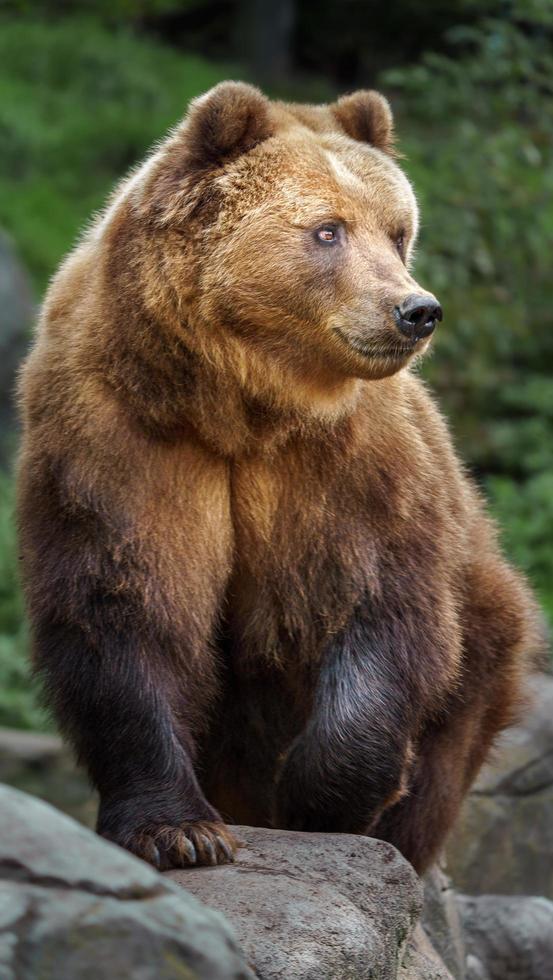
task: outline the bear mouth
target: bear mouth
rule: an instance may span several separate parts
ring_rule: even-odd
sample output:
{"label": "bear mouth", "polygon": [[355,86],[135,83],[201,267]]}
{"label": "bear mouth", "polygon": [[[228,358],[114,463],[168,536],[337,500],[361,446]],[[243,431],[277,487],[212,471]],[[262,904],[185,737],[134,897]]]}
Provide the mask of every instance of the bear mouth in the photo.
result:
{"label": "bear mouth", "polygon": [[376,359],[393,360],[404,359],[416,353],[416,344],[407,345],[399,343],[386,345],[382,344],[378,346],[354,337],[348,336],[341,328],[337,327],[333,330],[349,348],[359,354],[368,359]]}

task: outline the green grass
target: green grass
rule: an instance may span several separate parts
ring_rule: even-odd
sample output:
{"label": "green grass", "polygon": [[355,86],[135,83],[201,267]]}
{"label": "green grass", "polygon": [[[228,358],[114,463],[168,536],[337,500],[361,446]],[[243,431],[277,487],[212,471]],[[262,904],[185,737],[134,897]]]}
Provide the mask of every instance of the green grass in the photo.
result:
{"label": "green grass", "polygon": [[231,66],[212,65],[197,56],[178,54],[173,50],[120,29],[107,29],[90,19],[74,18],[55,23],[0,20],[0,224],[11,233],[41,292],[57,264],[92,212],[101,206],[111,185],[143,156],[148,147],[182,117],[190,99],[234,72]]}

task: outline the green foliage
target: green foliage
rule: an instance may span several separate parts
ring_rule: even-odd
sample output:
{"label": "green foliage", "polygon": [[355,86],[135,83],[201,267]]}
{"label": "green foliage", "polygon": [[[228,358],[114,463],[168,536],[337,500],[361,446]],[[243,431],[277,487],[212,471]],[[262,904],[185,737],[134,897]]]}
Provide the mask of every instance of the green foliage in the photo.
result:
{"label": "green foliage", "polygon": [[532,577],[543,605],[551,621],[553,621],[552,555],[553,501],[553,472],[542,472],[519,484],[508,477],[498,476],[489,477],[488,486],[494,510],[504,530],[504,541],[506,549],[520,568],[524,569]]}
{"label": "green foliage", "polygon": [[101,206],[111,185],[145,154],[146,149],[182,116],[189,99],[232,73],[229,68],[214,66],[193,55],[181,56],[171,49],[119,29],[109,29],[90,19],[78,18],[55,22],[0,20],[0,222],[12,235],[41,288],[91,213]]}
{"label": "green foliage", "polygon": [[421,254],[416,269],[418,280],[442,298],[446,315],[436,343],[436,353],[424,369],[451,417],[464,454],[483,481],[505,532],[506,549],[526,568],[549,606],[553,607],[553,385],[553,309],[550,296],[551,252],[553,237],[553,18],[550,5],[536,0],[510,7],[510,19],[485,21],[477,27],[452,29],[448,39],[459,46],[463,56],[456,59],[431,54],[417,67],[387,72],[383,83],[398,93],[399,127],[410,173],[422,204]]}
{"label": "green foliage", "polygon": [[12,12],[30,16],[47,18],[58,15],[65,18],[69,15],[86,14],[102,21],[119,23],[123,22],[135,22],[146,16],[154,17],[177,10],[189,8],[200,5],[197,0],[61,0],[5,0],[5,6]]}
{"label": "green foliage", "polygon": [[47,722],[46,717],[38,707],[34,686],[30,681],[26,657],[28,645],[24,620],[22,599],[18,583],[17,568],[17,550],[13,506],[13,485],[5,475],[0,480],[0,725],[28,728],[46,728]]}

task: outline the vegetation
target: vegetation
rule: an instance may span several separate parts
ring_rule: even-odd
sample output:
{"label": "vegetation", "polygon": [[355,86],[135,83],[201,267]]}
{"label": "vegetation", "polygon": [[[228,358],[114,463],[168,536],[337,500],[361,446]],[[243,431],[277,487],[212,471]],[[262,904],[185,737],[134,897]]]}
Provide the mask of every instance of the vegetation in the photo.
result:
{"label": "vegetation", "polygon": [[29,672],[26,660],[27,636],[24,618],[22,597],[18,586],[16,537],[13,516],[13,485],[5,475],[0,478],[0,725],[45,728],[47,722],[46,717],[37,706],[34,686],[29,680]]}
{"label": "vegetation", "polygon": [[448,43],[462,48],[459,59],[430,53],[414,68],[386,72],[381,85],[400,94],[400,128],[407,157],[406,164],[421,199],[423,219],[417,274],[444,301],[445,317],[434,356],[423,369],[453,421],[462,452],[485,487],[504,531],[505,547],[531,577],[548,611],[553,614],[553,318],[550,294],[551,244],[553,240],[553,166],[550,150],[553,139],[553,11],[549,5],[525,4],[524,20],[487,20],[477,27],[450,30]]}
{"label": "vegetation", "polygon": [[41,292],[58,262],[92,212],[102,204],[112,183],[142,157],[147,148],[181,117],[190,98],[231,74],[231,68],[215,66],[192,54],[184,57],[152,40],[134,37],[124,29],[110,29],[90,19],[77,18],[53,23],[18,20],[3,22],[0,32],[0,223],[11,233]]}
{"label": "vegetation", "polygon": [[[290,17],[279,36],[280,56],[273,60],[269,89],[299,98],[314,98],[359,85],[377,84],[392,97],[407,169],[417,189],[424,214],[416,276],[439,296],[446,311],[433,358],[422,369],[452,420],[460,449],[483,486],[502,525],[506,550],[530,575],[548,612],[553,614],[553,316],[548,279],[553,233],[553,12],[548,0],[493,3],[391,0],[377,15],[374,5],[326,0],[288,0],[280,5]],[[189,99],[224,77],[260,77],[259,59],[251,49],[267,30],[255,1],[171,0],[63,3],[63,18],[50,0],[33,3],[6,1],[0,28],[0,225],[10,232],[41,293],[64,252],[111,186],[182,113]],[[0,482],[0,723],[36,727],[44,724],[26,675],[24,656],[27,644],[17,577],[11,482],[5,475]],[[291,78],[278,75],[284,64],[294,69]],[[251,35],[232,26],[253,24]],[[396,30],[406,18],[409,30]]]}

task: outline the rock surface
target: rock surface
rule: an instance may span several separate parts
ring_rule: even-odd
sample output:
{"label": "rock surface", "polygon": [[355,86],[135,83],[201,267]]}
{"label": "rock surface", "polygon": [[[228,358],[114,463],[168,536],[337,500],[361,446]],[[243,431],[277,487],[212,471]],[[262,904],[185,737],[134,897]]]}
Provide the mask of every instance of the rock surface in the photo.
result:
{"label": "rock surface", "polygon": [[407,947],[402,966],[398,974],[398,980],[465,980],[464,976],[451,974],[447,969],[420,924],[417,924]]}
{"label": "rock surface", "polygon": [[236,832],[242,844],[236,865],[169,872],[165,875],[228,917],[259,980],[403,980],[452,980],[421,930],[414,929],[422,906],[422,886],[409,864],[389,844],[369,838],[344,835],[298,833],[239,827]]}
{"label": "rock surface", "polygon": [[508,731],[498,745],[493,763],[485,767],[465,804],[461,818],[453,832],[448,850],[448,870],[457,889],[470,894],[510,894],[539,895],[553,898],[553,677],[544,674],[538,676],[533,685],[533,706],[522,724]]}
{"label": "rock surface", "polygon": [[[419,918],[423,902],[422,883],[394,847],[374,839],[344,835],[305,834],[237,827],[242,844],[236,865],[170,872],[163,876],[44,803],[14,789],[0,786],[0,975],[3,980],[128,980],[386,980],[550,980],[553,975],[553,902],[540,898],[501,896],[455,896],[442,872],[435,868],[425,881],[423,918]],[[28,743],[29,752],[34,759],[37,747]]]}
{"label": "rock surface", "polygon": [[467,969],[466,980],[550,980],[553,976],[553,902],[543,898],[486,895],[477,897],[458,896],[459,909],[463,921],[467,958]]}
{"label": "rock surface", "polygon": [[[456,896],[443,872],[435,868],[425,880],[423,917],[417,922],[422,903],[420,882],[391,846],[371,839],[338,835],[307,835],[238,827],[244,846],[234,867],[169,873],[162,879],[156,872],[27,796],[0,791],[0,977],[88,978],[87,964],[100,962],[93,977],[195,977],[255,976],[262,980],[335,980],[536,980],[553,979],[553,904],[542,899],[486,895],[473,898]],[[474,810],[467,830],[467,815],[453,847],[456,881],[475,890],[500,884],[505,892],[550,887],[553,873],[553,678],[539,678],[535,708],[524,724],[507,735],[493,766],[487,766],[467,807]],[[94,821],[97,800],[58,737],[0,729],[0,779],[42,796],[89,825]],[[177,884],[226,914],[236,931],[246,955],[231,947],[242,973],[217,973],[203,964],[187,974],[180,969],[201,929],[181,890],[174,898]],[[211,938],[201,951],[213,954]],[[64,974],[59,957],[70,965]],[[208,932],[219,928],[210,920]]]}
{"label": "rock surface", "polygon": [[[237,827],[243,845],[235,866],[195,869],[162,875],[42,802],[15,789],[0,786],[0,975],[3,980],[127,980],[274,980],[452,980],[417,921],[422,903],[422,887],[412,868],[390,845],[373,839],[343,835],[313,835]],[[27,743],[29,754],[35,759],[37,746]],[[200,898],[218,910],[207,908],[196,899]],[[237,945],[232,923],[245,952]]]}
{"label": "rock surface", "polygon": [[147,865],[101,839],[46,804],[11,788],[0,786],[0,975],[3,980],[139,980],[250,980],[254,978],[225,919],[167,881]]}
{"label": "rock surface", "polygon": [[451,973],[455,980],[463,980],[465,968],[465,954],[463,928],[456,896],[450,880],[442,870],[436,866],[424,877],[424,904],[421,923],[433,947]]}
{"label": "rock surface", "polygon": [[39,797],[90,828],[94,828],[97,808],[97,798],[90,786],[83,770],[77,767],[70,751],[58,736],[10,729],[0,728],[0,783],[4,783]]}

